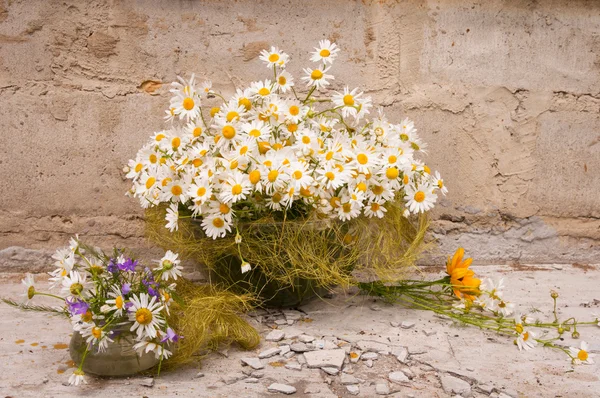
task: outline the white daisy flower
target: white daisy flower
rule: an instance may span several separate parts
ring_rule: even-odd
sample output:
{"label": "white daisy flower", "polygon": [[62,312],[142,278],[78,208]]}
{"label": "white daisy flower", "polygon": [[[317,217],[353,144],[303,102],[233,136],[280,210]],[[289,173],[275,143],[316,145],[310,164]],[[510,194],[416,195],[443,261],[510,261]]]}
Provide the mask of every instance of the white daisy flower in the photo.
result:
{"label": "white daisy flower", "polygon": [[250,89],[256,99],[265,99],[269,97],[272,93],[273,85],[270,80],[266,79],[263,83],[263,81],[253,82]]}
{"label": "white daisy flower", "polygon": [[277,77],[275,81],[275,89],[276,89],[280,90],[283,94],[290,90],[294,86],[294,82],[293,77],[289,72],[285,71],[282,71]]}
{"label": "white daisy flower", "polygon": [[448,191],[447,187],[444,184],[444,182],[440,175],[441,174],[437,171],[436,170],[435,175],[433,178],[433,185],[437,187],[443,195],[446,195]]}
{"label": "white daisy flower", "polygon": [[234,172],[225,180],[221,187],[221,192],[219,197],[226,203],[235,203],[246,198],[250,193],[252,189],[252,185],[249,179],[247,179],[243,173],[239,172]]}
{"label": "white daisy flower", "polygon": [[62,293],[71,296],[79,296],[83,297],[87,296],[89,290],[93,283],[87,281],[87,275],[80,273],[77,271],[71,271],[68,277],[64,277],[62,281]]}
{"label": "white daisy flower", "polygon": [[594,354],[589,353],[589,346],[587,342],[581,341],[579,348],[573,347],[569,347],[569,351],[575,363],[594,364],[594,360],[592,358]]}
{"label": "white daisy flower", "polygon": [[207,97],[214,92],[212,89],[212,83],[210,80],[206,80],[200,85],[200,89],[199,92],[203,95]]}
{"label": "white daisy flower", "polygon": [[224,237],[227,233],[231,231],[231,222],[225,219],[222,215],[218,214],[212,214],[204,217],[201,224],[207,236],[215,239]]}
{"label": "white daisy flower", "polygon": [[364,208],[363,213],[368,217],[372,217],[383,218],[388,210],[383,206],[383,202],[379,201],[372,201],[374,202],[369,202]]}
{"label": "white daisy flower", "polygon": [[182,262],[178,259],[178,254],[168,250],[165,254],[163,258],[158,262],[160,266],[153,270],[160,272],[162,280],[168,280],[172,278],[175,280],[182,275],[181,270],[184,268],[178,265]]}
{"label": "white daisy flower", "polygon": [[36,292],[35,287],[35,283],[33,275],[29,273],[27,273],[25,279],[22,280],[22,284],[24,285],[25,289],[25,293],[23,294],[27,302],[32,299],[35,295]]}
{"label": "white daisy flower", "polygon": [[157,328],[161,327],[164,323],[160,313],[163,308],[162,304],[158,302],[156,297],[152,297],[149,302],[149,295],[145,293],[140,293],[139,296],[133,295],[130,300],[131,304],[129,316],[129,320],[134,322],[129,331],[136,331],[137,337],[140,341],[146,337],[155,338],[157,335]]}
{"label": "white daisy flower", "polygon": [[109,338],[107,333],[103,329],[98,327],[94,323],[88,326],[90,327],[82,328],[79,331],[84,339],[86,339],[86,343],[90,346],[97,346],[98,352],[105,352],[109,342],[113,342],[113,340]]}
{"label": "white daisy flower", "polygon": [[253,138],[258,140],[262,140],[267,139],[270,135],[270,127],[261,120],[254,120],[251,122],[242,124],[242,130],[249,136]]}
{"label": "white daisy flower", "polygon": [[191,119],[197,119],[200,115],[200,97],[193,91],[188,93],[178,92],[176,94],[170,101],[170,107],[169,114],[173,114],[178,116],[181,119],[185,118],[188,122]]}
{"label": "white daisy flower", "polygon": [[172,352],[166,349],[161,345],[149,340],[144,340],[135,344],[133,348],[134,348],[140,357],[144,353],[154,352],[156,358],[164,360],[168,359],[172,354]]}
{"label": "white daisy flower", "polygon": [[261,51],[259,59],[265,62],[268,68],[272,68],[274,66],[284,67],[288,59],[288,55],[284,53],[277,48],[273,46],[269,51],[265,50]]}
{"label": "white daisy flower", "polygon": [[407,203],[407,207],[411,213],[415,214],[420,212],[424,212],[428,211],[433,208],[435,203],[437,199],[437,195],[433,191],[431,187],[425,184],[417,187],[410,185],[405,188],[406,192],[406,196],[404,198]]}
{"label": "white daisy flower", "polygon": [[179,218],[178,205],[177,203],[172,203],[167,209],[165,219],[168,223],[164,226],[171,232],[173,232],[178,230],[178,222]]}
{"label": "white daisy flower", "polygon": [[112,291],[107,294],[111,299],[106,300],[106,304],[109,305],[108,311],[115,311],[115,315],[121,316],[126,309],[125,304],[126,301],[119,287],[114,285],[111,287]]}
{"label": "white daisy flower", "polygon": [[527,330],[523,330],[517,337],[516,342],[518,347],[520,351],[525,350],[529,350],[537,346],[537,342],[535,339],[535,333]]}
{"label": "white daisy flower", "polygon": [[351,92],[348,87],[345,87],[343,93],[337,92],[332,96],[332,101],[336,108],[341,108],[342,115],[345,119],[351,116],[358,119],[359,113],[363,115],[369,112],[368,110],[371,106],[370,98],[360,99],[364,92],[359,92],[359,88],[354,88]]}
{"label": "white daisy flower", "polygon": [[290,183],[296,190],[300,190],[302,188],[308,187],[313,184],[313,179],[310,175],[306,164],[301,162],[292,162],[289,167],[289,175],[291,176]]}
{"label": "white daisy flower", "polygon": [[332,43],[328,40],[320,40],[318,47],[315,47],[315,52],[312,53],[311,57],[311,61],[315,62],[332,63],[337,56],[337,54],[340,50],[335,43]]}
{"label": "white daisy flower", "polygon": [[68,381],[69,385],[73,385],[78,386],[81,384],[87,384],[87,382],[85,379],[85,373],[81,370],[78,369],[74,370],[72,375],[70,376]]}
{"label": "white daisy flower", "polygon": [[330,84],[329,79],[334,80],[334,76],[327,73],[331,67],[321,69],[321,68],[312,69],[308,68],[303,69],[306,76],[302,77],[302,80],[306,81],[308,87],[315,86],[319,90],[322,88],[324,88]]}
{"label": "white daisy flower", "polygon": [[247,262],[244,261],[241,265],[241,272],[244,273],[249,272],[251,269],[251,265]]}

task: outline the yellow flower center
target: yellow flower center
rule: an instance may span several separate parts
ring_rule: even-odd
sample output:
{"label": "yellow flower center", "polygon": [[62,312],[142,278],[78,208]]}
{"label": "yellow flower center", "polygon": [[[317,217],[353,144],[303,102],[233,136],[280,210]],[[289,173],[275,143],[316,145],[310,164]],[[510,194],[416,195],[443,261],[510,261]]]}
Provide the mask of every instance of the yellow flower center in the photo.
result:
{"label": "yellow flower center", "polygon": [[302,143],[306,145],[308,145],[311,141],[310,137],[306,136],[303,136],[302,139]]}
{"label": "yellow flower center", "polygon": [[242,193],[242,186],[239,184],[233,185],[231,191],[233,195],[238,195]]}
{"label": "yellow flower center", "polygon": [[234,120],[235,119],[239,119],[239,114],[237,112],[233,111],[230,111],[226,116],[227,121],[230,122]]}
{"label": "yellow flower center", "polygon": [[366,164],[368,161],[368,157],[364,154],[362,153],[357,156],[357,161],[362,165]]}
{"label": "yellow flower center", "polygon": [[227,125],[223,127],[222,132],[224,137],[228,139],[231,139],[235,137],[236,133],[235,129],[233,126]]}
{"label": "yellow flower center", "polygon": [[222,203],[221,205],[220,203],[219,209],[222,215],[223,214],[228,214],[230,211],[230,207],[226,204]]}
{"label": "yellow flower center", "polygon": [[329,171],[330,172],[326,172],[325,175],[326,178],[331,181],[335,179],[335,174],[333,172]]}
{"label": "yellow flower center", "polygon": [[73,283],[70,287],[70,293],[74,295],[79,295],[83,289],[83,285],[79,283]]}
{"label": "yellow flower center", "polygon": [[268,88],[265,87],[261,88],[258,92],[258,94],[262,96],[266,96],[270,94],[270,90]]}
{"label": "yellow flower center", "polygon": [[92,335],[97,339],[100,339],[102,332],[100,328],[94,327],[93,327],[91,331]]}
{"label": "yellow flower center", "polygon": [[82,321],[86,322],[90,322],[93,318],[91,311],[88,310],[82,317]]}
{"label": "yellow flower center", "polygon": [[145,185],[146,189],[150,189],[155,183],[156,182],[156,178],[154,177],[149,177],[146,181]]}
{"label": "yellow flower center", "polygon": [[342,206],[342,208],[345,213],[349,213],[350,212],[352,207],[350,203],[344,203]]}
{"label": "yellow flower center", "polygon": [[300,180],[301,179],[303,175],[302,171],[298,170],[296,170],[295,172],[294,170],[293,176],[296,180]]}
{"label": "yellow flower center", "polygon": [[298,106],[294,105],[292,105],[291,107],[290,105],[289,111],[291,115],[295,116],[299,114],[299,110],[300,110]]}
{"label": "yellow flower center", "polygon": [[353,106],[355,101],[354,100],[353,96],[349,94],[345,94],[343,98],[343,103],[347,106]]}
{"label": "yellow flower center", "polygon": [[158,160],[156,154],[150,154],[148,160],[149,158],[149,161],[153,164],[155,164],[157,161]]}
{"label": "yellow flower center", "polygon": [[123,297],[121,296],[117,296],[115,300],[115,305],[117,309],[122,309],[124,304]]}
{"label": "yellow flower center", "polygon": [[183,101],[183,108],[188,111],[189,111],[194,108],[194,106],[195,104],[193,99],[189,97],[186,97]]}
{"label": "yellow flower center", "polygon": [[408,135],[407,135],[403,133],[404,134],[400,134],[400,136],[401,140],[405,142],[406,141],[409,139]]}
{"label": "yellow flower center", "polygon": [[247,152],[249,148],[247,147],[249,146],[242,146],[239,151],[239,152],[241,155],[245,155]]}
{"label": "yellow flower center", "polygon": [[389,179],[396,179],[399,175],[399,171],[397,168],[393,167],[386,169],[386,177]]}
{"label": "yellow flower center", "polygon": [[251,101],[247,98],[241,98],[238,100],[238,104],[245,107],[246,110],[250,110],[251,108]]}
{"label": "yellow flower center", "polygon": [[164,138],[165,138],[165,135],[163,134],[157,134],[155,138],[156,141],[159,142]]}
{"label": "yellow flower center", "polygon": [[213,107],[212,109],[211,107],[210,113],[211,117],[214,117],[220,110],[220,108],[218,107]]}
{"label": "yellow flower center", "polygon": [[272,54],[270,54],[268,58],[269,62],[271,62],[273,63],[278,61],[280,57],[278,54],[274,53]]}
{"label": "yellow flower center", "polygon": [[424,165],[423,168],[424,168],[424,172],[428,174],[432,173],[431,172],[430,168],[426,165]]}
{"label": "yellow flower center", "polygon": [[437,184],[440,189],[442,189],[444,185],[442,180],[440,180],[442,179],[438,180]]}
{"label": "yellow flower center", "polygon": [[327,49],[322,49],[319,54],[321,57],[326,58],[330,56],[330,51]]}
{"label": "yellow flower center", "polygon": [[582,361],[586,361],[587,360],[589,356],[587,352],[584,350],[580,350],[577,355],[577,358]]}
{"label": "yellow flower center", "polygon": [[276,170],[271,170],[268,174],[268,180],[271,182],[275,182],[279,174],[280,173]]}
{"label": "yellow flower center", "polygon": [[323,77],[323,73],[321,70],[317,69],[316,69],[312,71],[311,75],[311,79],[314,80],[318,80],[322,78]]}
{"label": "yellow flower center", "polygon": [[147,325],[151,323],[153,318],[153,315],[151,311],[146,308],[141,308],[137,310],[135,314],[135,318],[138,323],[142,325]]}
{"label": "yellow flower center", "polygon": [[365,183],[363,182],[359,182],[361,183],[357,184],[357,189],[362,192],[366,192],[367,187]]}
{"label": "yellow flower center", "polygon": [[224,226],[224,222],[223,219],[219,218],[215,218],[212,222],[213,226],[217,228],[222,228]]}
{"label": "yellow flower center", "polygon": [[204,187],[199,187],[197,191],[197,196],[200,197],[204,196],[206,193],[206,188]]}
{"label": "yellow flower center", "polygon": [[383,186],[380,186],[376,185],[371,188],[373,193],[376,195],[381,195],[384,191],[384,190]]}
{"label": "yellow flower center", "polygon": [[34,297],[35,293],[35,288],[34,286],[30,286],[27,291],[27,296],[30,300]]}
{"label": "yellow flower center", "polygon": [[525,332],[523,335],[523,341],[527,341],[529,338],[530,337],[529,332]]}
{"label": "yellow flower center", "polygon": [[281,201],[282,197],[280,193],[278,192],[276,192],[272,197],[272,202],[275,203],[279,203]]}
{"label": "yellow flower center", "polygon": [[182,190],[181,186],[177,185],[173,185],[171,188],[171,192],[174,196],[178,196],[182,194],[183,191]]}
{"label": "yellow flower center", "polygon": [[249,134],[251,137],[255,137],[255,138],[260,136],[261,134],[260,130],[256,129],[254,129],[250,131]]}
{"label": "yellow flower center", "polygon": [[140,163],[136,164],[135,171],[135,172],[139,173],[143,168],[143,164]]}
{"label": "yellow flower center", "polygon": [[173,148],[177,148],[179,147],[181,143],[181,139],[178,137],[174,137],[172,140],[172,146]]}
{"label": "yellow flower center", "polygon": [[515,330],[518,331],[516,332],[520,334],[522,333],[524,329],[521,323],[515,325]]}
{"label": "yellow flower center", "polygon": [[394,155],[392,155],[388,157],[388,161],[391,165],[392,164],[396,163],[397,159],[398,158]]}
{"label": "yellow flower center", "polygon": [[201,159],[197,158],[192,161],[193,166],[197,168],[201,166],[203,163],[203,161]]}
{"label": "yellow flower center", "polygon": [[286,76],[279,76],[278,79],[278,83],[280,86],[284,86],[285,85],[287,81],[285,77]]}
{"label": "yellow flower center", "polygon": [[380,205],[377,203],[372,203],[371,206],[371,210],[374,212],[378,211],[380,209]]}
{"label": "yellow flower center", "polygon": [[233,160],[230,164],[230,169],[233,170],[238,168],[239,164],[239,163],[237,160]]}
{"label": "yellow flower center", "polygon": [[296,124],[291,124],[287,125],[287,130],[292,133],[296,132],[298,129],[298,125]]}
{"label": "yellow flower center", "polygon": [[414,200],[419,203],[424,201],[425,199],[425,193],[421,191],[417,191],[414,196]]}
{"label": "yellow flower center", "polygon": [[252,184],[257,184],[260,180],[260,172],[257,170],[253,170],[249,175],[249,179]]}

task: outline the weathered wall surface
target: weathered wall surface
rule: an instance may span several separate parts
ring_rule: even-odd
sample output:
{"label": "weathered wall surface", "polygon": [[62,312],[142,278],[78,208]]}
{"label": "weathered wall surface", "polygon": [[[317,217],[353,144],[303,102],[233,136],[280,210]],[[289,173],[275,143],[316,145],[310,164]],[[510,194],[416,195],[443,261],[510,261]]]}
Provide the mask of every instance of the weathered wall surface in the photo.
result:
{"label": "weathered wall surface", "polygon": [[333,69],[336,90],[346,85],[363,87],[391,118],[411,117],[431,149],[427,163],[442,172],[450,191],[435,210],[432,232],[440,240],[439,255],[462,245],[481,262],[598,262],[600,247],[600,3],[596,1],[497,1],[302,1],[22,1],[0,0],[0,267],[28,264],[41,267],[40,255],[66,243],[70,235],[78,233],[101,245],[118,244],[144,248],[142,213],[136,202],[123,196],[128,187],[121,168],[153,131],[161,129],[163,112],[169,97],[166,85],[178,74],[194,73],[211,80],[226,95],[236,87],[267,75],[257,56],[261,49],[273,44],[291,53],[290,71],[298,73],[308,61],[306,55],[322,37],[336,41],[343,51]]}

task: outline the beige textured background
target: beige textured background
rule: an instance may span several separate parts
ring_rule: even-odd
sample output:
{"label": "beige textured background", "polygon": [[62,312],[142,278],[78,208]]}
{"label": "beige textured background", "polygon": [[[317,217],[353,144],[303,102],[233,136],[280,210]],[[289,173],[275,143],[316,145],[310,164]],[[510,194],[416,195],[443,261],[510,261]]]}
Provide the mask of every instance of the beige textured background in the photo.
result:
{"label": "beige textured background", "polygon": [[430,148],[429,165],[441,171],[451,192],[437,207],[432,232],[440,241],[438,256],[461,244],[480,262],[579,263],[600,262],[600,1],[534,1],[323,1],[0,1],[0,270],[14,267],[35,268],[43,265],[45,255],[77,233],[101,245],[117,244],[144,248],[142,213],[135,201],[123,196],[129,185],[121,171],[124,164],[162,123],[162,113],[169,100],[166,84],[178,74],[196,73],[212,80],[217,88],[228,94],[237,86],[266,76],[266,70],[256,57],[261,49],[273,43],[293,55],[290,71],[298,73],[308,62],[306,54],[319,39],[330,38],[344,49],[333,70],[337,90],[343,83],[364,88],[392,119],[411,117]]}

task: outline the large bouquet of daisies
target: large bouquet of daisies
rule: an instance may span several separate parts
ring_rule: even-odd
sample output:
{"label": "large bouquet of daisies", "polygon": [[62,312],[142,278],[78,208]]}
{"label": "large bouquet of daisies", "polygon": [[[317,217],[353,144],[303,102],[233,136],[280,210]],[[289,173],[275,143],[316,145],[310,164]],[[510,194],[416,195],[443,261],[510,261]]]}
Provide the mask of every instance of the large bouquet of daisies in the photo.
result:
{"label": "large bouquet of daisies", "polygon": [[[227,99],[213,90],[211,82],[197,84],[193,75],[189,80],[182,79],[172,84],[170,106],[166,113],[167,128],[157,132],[129,163],[126,171],[133,184],[129,194],[139,199],[142,208],[166,205],[166,226],[172,232],[178,229],[178,220],[182,217],[198,218],[205,234],[214,240],[236,232],[238,222],[255,220],[266,216],[280,219],[291,216],[306,218],[328,218],[346,221],[359,217],[384,218],[391,202],[403,205],[405,215],[426,212],[433,207],[439,192],[446,193],[442,178],[414,156],[426,147],[417,135],[413,122],[406,119],[397,124],[390,122],[380,109],[370,120],[373,101],[357,88],[344,87],[341,91],[327,91],[332,80],[331,69],[340,48],[324,39],[309,58],[315,65],[303,69],[303,76],[297,81],[287,68],[291,57],[274,47],[261,53],[260,58],[272,73],[272,77],[239,89]],[[304,94],[298,86],[304,86]]]}
{"label": "large bouquet of daisies", "polygon": [[[69,317],[74,331],[80,334],[86,343],[85,354],[70,379],[71,384],[85,383],[83,367],[85,358],[89,353],[106,351],[108,345],[125,333],[132,337],[135,343],[134,348],[140,354],[153,352],[159,362],[171,357],[170,345],[178,341],[179,336],[170,326],[167,318],[176,286],[174,282],[182,273],[177,254],[168,251],[153,269],[146,268],[117,249],[109,256],[99,250],[86,245],[76,239],[71,239],[69,247],[57,250],[53,257],[57,269],[51,273],[51,289],[56,293],[47,293],[37,290],[32,275],[28,274],[24,280],[26,303],[7,302],[27,310],[42,310],[61,313]],[[38,306],[28,303],[35,296],[48,296],[62,301],[62,307],[50,307]]]}

